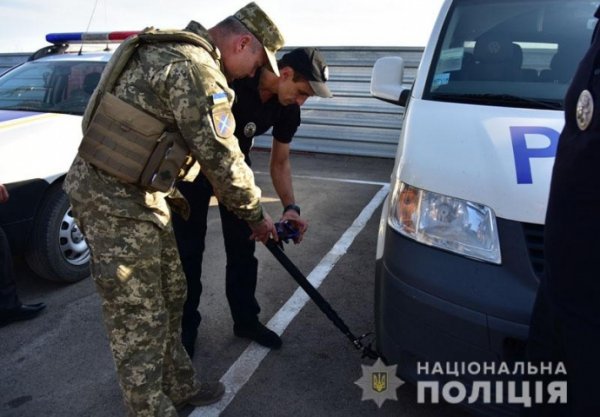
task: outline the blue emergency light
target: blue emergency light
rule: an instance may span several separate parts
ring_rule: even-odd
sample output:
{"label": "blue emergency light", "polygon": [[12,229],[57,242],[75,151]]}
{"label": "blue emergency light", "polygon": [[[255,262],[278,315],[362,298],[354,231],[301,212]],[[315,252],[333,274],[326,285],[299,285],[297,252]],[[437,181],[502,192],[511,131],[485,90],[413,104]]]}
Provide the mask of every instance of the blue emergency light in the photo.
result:
{"label": "blue emergency light", "polygon": [[53,44],[70,43],[101,42],[121,42],[128,37],[139,33],[139,31],[115,31],[113,32],[77,32],[55,33],[50,33],[46,35],[46,41]]}

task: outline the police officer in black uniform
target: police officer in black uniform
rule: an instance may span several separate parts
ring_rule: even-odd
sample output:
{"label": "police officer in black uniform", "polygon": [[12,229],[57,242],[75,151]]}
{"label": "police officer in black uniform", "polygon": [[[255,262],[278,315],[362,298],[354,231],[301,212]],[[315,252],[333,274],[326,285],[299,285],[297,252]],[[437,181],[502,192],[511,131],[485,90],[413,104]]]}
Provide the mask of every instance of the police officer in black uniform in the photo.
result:
{"label": "police officer in black uniform", "polygon": [[[28,304],[23,304],[17,295],[15,279],[15,275],[11,252],[7,236],[0,226],[0,327],[16,321],[28,320],[38,316],[41,312],[46,307],[44,303]],[[0,184],[0,203],[6,203],[9,199],[9,193],[5,185]]]}
{"label": "police officer in black uniform", "polygon": [[[328,71],[324,58],[316,48],[298,48],[282,56],[279,63],[280,77],[266,69],[259,70],[254,77],[234,81],[233,86],[236,93],[236,101],[232,109],[236,122],[235,134],[248,165],[251,165],[250,152],[254,137],[272,128],[273,146],[271,153],[271,173],[274,186],[284,206],[282,219],[294,222],[303,234],[308,225],[300,216],[300,207],[296,204],[293,194],[289,161],[289,145],[300,123],[300,107],[309,96],[332,97],[331,93],[325,83],[328,77]],[[226,293],[234,323],[234,334],[239,337],[249,338],[265,346],[276,349],[282,345],[280,337],[257,320],[260,308],[255,296],[258,261],[254,256],[255,242],[249,239],[251,231],[246,224],[219,203],[227,259],[226,274]],[[184,305],[182,324],[182,342],[191,358],[194,354],[194,345],[201,316],[198,309],[202,286],[200,279],[202,271],[202,257],[205,246],[209,201],[213,193],[209,181],[200,173],[193,183],[179,182],[178,188],[190,203],[191,217],[186,221],[177,215],[173,215],[173,224],[179,251],[188,286],[187,300]],[[274,161],[279,159],[283,168],[274,170]]]}
{"label": "police officer in black uniform", "polygon": [[[564,363],[567,374],[567,404],[533,404],[532,409],[524,410],[523,415],[534,416],[600,416],[600,274],[598,262],[600,258],[600,44],[599,27],[597,22],[590,47],[580,63],[565,97],[565,125],[560,136],[553,172],[545,226],[545,276],[541,282],[532,316],[528,347],[528,360],[540,363]],[[600,18],[600,7],[594,15]],[[563,379],[550,376],[545,379]]]}

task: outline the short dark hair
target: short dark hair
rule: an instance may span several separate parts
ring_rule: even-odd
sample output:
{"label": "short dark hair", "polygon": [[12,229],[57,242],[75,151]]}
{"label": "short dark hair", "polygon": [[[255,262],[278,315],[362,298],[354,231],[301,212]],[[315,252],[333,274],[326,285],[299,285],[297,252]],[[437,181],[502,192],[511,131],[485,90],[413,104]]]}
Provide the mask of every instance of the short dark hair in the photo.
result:
{"label": "short dark hair", "polygon": [[215,26],[222,31],[231,34],[241,35],[243,34],[250,33],[246,27],[237,19],[232,16],[229,16],[221,21]]}
{"label": "short dark hair", "polygon": [[297,82],[308,81],[306,77],[303,76],[300,72],[295,70],[292,66],[281,62],[281,61],[282,60],[278,61],[278,67],[281,71],[281,69],[287,67],[291,68],[294,72],[294,74],[292,80],[293,82]]}
{"label": "short dark hair", "polygon": [[233,16],[229,16],[218,23],[215,27],[224,35],[250,35],[252,40],[250,44],[251,50],[254,54],[255,53],[262,49],[262,45],[258,39],[248,30],[246,26]]}

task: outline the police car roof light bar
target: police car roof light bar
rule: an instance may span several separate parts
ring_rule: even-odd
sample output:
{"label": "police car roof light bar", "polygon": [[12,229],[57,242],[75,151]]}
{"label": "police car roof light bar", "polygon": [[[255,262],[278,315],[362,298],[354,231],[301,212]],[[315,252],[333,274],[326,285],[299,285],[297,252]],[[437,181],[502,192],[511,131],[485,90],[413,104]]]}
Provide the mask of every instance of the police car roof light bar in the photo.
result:
{"label": "police car roof light bar", "polygon": [[46,41],[53,44],[74,43],[115,42],[121,42],[130,36],[140,33],[137,31],[114,31],[112,32],[75,32],[53,33],[48,33],[46,36]]}

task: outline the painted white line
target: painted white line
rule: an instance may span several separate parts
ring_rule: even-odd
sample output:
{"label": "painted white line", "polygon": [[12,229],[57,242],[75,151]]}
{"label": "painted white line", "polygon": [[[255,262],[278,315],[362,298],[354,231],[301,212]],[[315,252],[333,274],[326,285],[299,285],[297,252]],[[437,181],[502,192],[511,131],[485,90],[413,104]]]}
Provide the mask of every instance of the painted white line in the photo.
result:
{"label": "painted white line", "polygon": [[[300,178],[313,180],[332,181],[337,182],[359,184],[372,185],[376,185],[383,186],[390,183],[385,182],[375,181],[370,181],[350,179],[339,178],[325,177],[309,176],[301,175],[293,175],[293,178]],[[266,175],[270,175],[268,172],[254,171],[254,174]]]}
{"label": "painted white line", "polygon": [[[248,347],[232,365],[220,380],[226,387],[226,391],[223,397],[219,402],[209,406],[196,408],[188,417],[218,417],[235,397],[239,391],[251,377],[270,350],[253,342]],[[360,233],[389,192],[389,185],[385,184],[378,192],[326,255],[310,273],[307,278],[315,288],[318,288],[341,257],[346,253],[356,236]],[[280,336],[290,323],[310,299],[302,289],[298,288],[291,297],[271,319],[266,325]]]}

